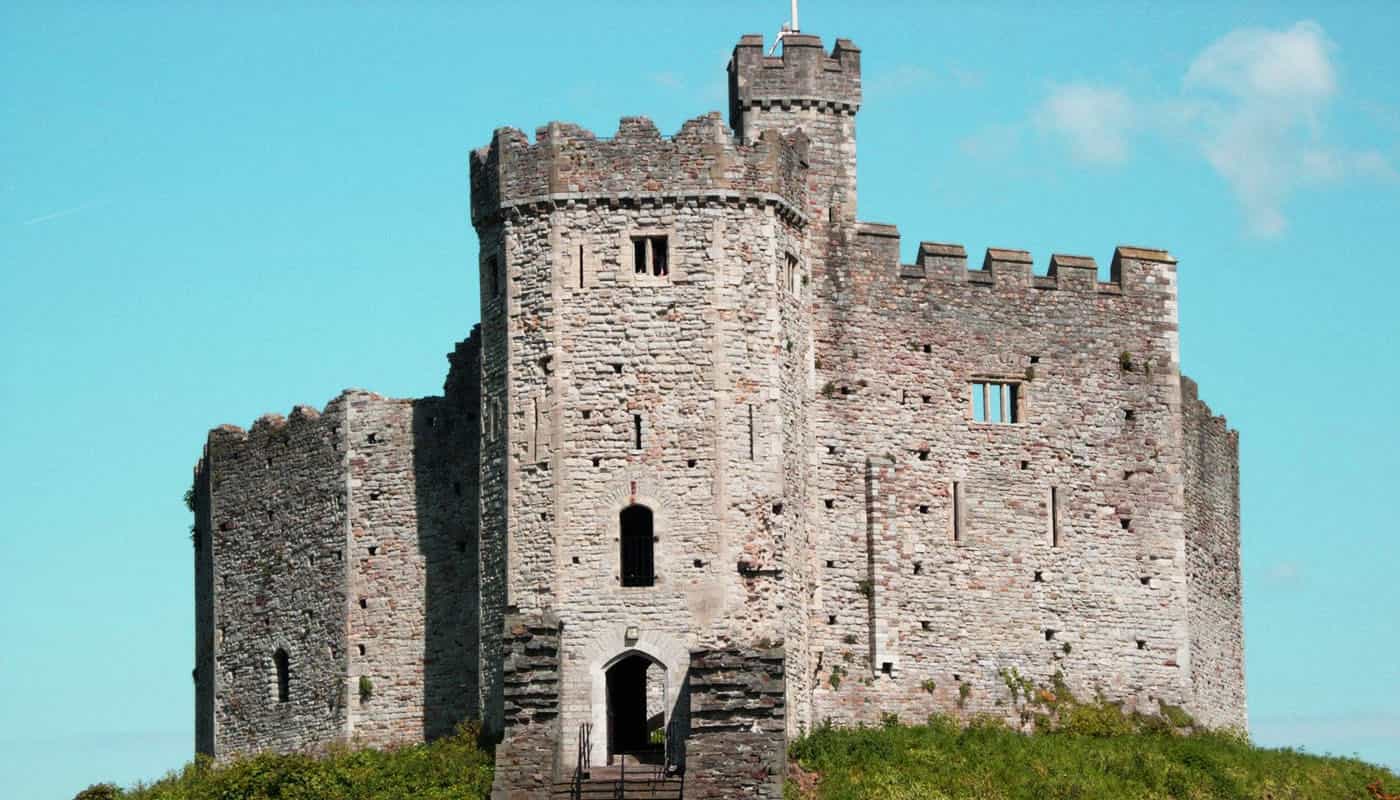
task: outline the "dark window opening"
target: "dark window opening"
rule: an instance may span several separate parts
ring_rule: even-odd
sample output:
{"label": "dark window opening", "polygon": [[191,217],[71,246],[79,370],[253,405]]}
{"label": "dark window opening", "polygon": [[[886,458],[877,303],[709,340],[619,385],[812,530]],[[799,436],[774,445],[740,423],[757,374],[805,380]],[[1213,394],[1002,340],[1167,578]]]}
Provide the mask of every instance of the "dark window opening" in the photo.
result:
{"label": "dark window opening", "polygon": [[702,559],[693,559],[693,566],[696,568],[703,568],[705,563]]}
{"label": "dark window opening", "polygon": [[773,515],[777,516],[782,514],[783,510],[783,503],[779,502],[772,505],[772,511]]}
{"label": "dark window opening", "polygon": [[1057,487],[1052,487],[1050,491],[1049,514],[1050,538],[1050,543],[1052,547],[1060,547],[1059,508],[1059,496]]}
{"label": "dark window opening", "polygon": [[634,430],[634,449],[638,450],[642,449],[642,416],[639,414],[633,414]]}
{"label": "dark window opening", "polygon": [[584,248],[581,244],[578,249],[578,273],[579,287],[580,289],[584,288],[585,278],[584,255]]}
{"label": "dark window opening", "polygon": [[922,449],[918,451],[918,459],[921,461],[927,461],[929,456],[930,451],[927,449]]}
{"label": "dark window opening", "polygon": [[1140,583],[1145,586],[1150,586],[1151,582],[1151,578],[1148,576],[1141,576],[1140,579]]}
{"label": "dark window opening", "polygon": [[596,456],[591,459],[592,466],[596,468],[600,466],[601,458]]}
{"label": "dark window opening", "polygon": [[1044,581],[1043,572],[1039,570],[1035,570],[1033,577],[1033,582],[1039,583]]}
{"label": "dark window opening", "polygon": [[1020,460],[1020,470],[1028,470],[1030,461],[1026,460]]}
{"label": "dark window opening", "polygon": [[571,563],[576,565],[581,563],[580,562],[580,558],[577,556],[572,556],[571,559]]}
{"label": "dark window opening", "polygon": [[496,256],[492,256],[487,259],[486,269],[491,298],[499,297],[501,293],[502,283],[499,265],[499,258]]}
{"label": "dark window opening", "polygon": [[964,528],[962,487],[959,482],[953,482],[951,494],[952,496],[952,537],[955,542],[961,541]]}
{"label": "dark window opening", "polygon": [[921,630],[927,631],[931,629],[931,622],[926,620],[921,621]]}
{"label": "dark window opening", "polygon": [[1040,356],[1030,356],[1029,360],[1031,364],[1038,364],[1040,360]]}
{"label": "dark window opening", "polygon": [[1141,650],[1145,650],[1148,643],[1144,640],[1138,639],[1136,642],[1137,649]]}
{"label": "dark window opening", "polygon": [[919,505],[918,508],[920,514],[929,514],[929,505]]}
{"label": "dark window opening", "polygon": [[367,598],[359,598],[359,607],[362,609],[367,609]]}
{"label": "dark window opening", "polygon": [[642,505],[632,505],[620,511],[621,575],[623,586],[634,587],[652,586],[655,582],[653,516],[652,510]]}
{"label": "dark window opening", "polygon": [[1120,518],[1120,525],[1123,530],[1127,530],[1130,529],[1131,523],[1131,518]]}
{"label": "dark window opening", "polygon": [[667,236],[638,236],[632,238],[634,254],[634,273],[638,275],[650,274],[656,277],[663,277],[669,275],[669,252]]}
{"label": "dark window opening", "polygon": [[789,252],[786,256],[786,284],[788,292],[794,294],[797,292],[799,265],[797,257]]}
{"label": "dark window opening", "polygon": [[1131,421],[1135,420],[1135,410],[1131,409],[1125,409],[1124,413],[1126,421]]}
{"label": "dark window opening", "polygon": [[883,662],[881,666],[881,672],[886,675],[892,675],[893,670],[893,666],[892,662]]}
{"label": "dark window opening", "polygon": [[358,655],[362,656],[366,655],[367,650],[366,645],[362,644],[357,644],[357,651]]}
{"label": "dark window opening", "polygon": [[277,687],[277,699],[279,703],[289,702],[290,692],[290,673],[289,656],[284,649],[278,648],[275,652],[273,658],[276,675]]}
{"label": "dark window opening", "polygon": [[922,347],[923,353],[927,354],[931,353],[931,344],[924,344]]}
{"label": "dark window opening", "polygon": [[918,575],[922,574],[923,570],[923,566],[922,562],[917,561],[913,563],[913,574]]}
{"label": "dark window opening", "polygon": [[697,459],[687,459],[687,468],[694,468],[697,464]]}
{"label": "dark window opening", "polygon": [[1049,641],[1053,640],[1056,632],[1051,629],[1046,629],[1044,632],[1045,640]]}
{"label": "dark window opening", "polygon": [[834,498],[827,498],[824,500],[824,504],[827,509],[831,509],[834,508],[835,501]]}
{"label": "dark window opening", "polygon": [[836,615],[832,614],[828,616],[827,625],[835,625],[837,620]]}
{"label": "dark window opening", "polygon": [[368,553],[371,557],[377,555],[378,547],[376,546],[368,546]]}
{"label": "dark window opening", "polygon": [[830,559],[825,562],[827,568],[835,568],[835,561]]}
{"label": "dark window opening", "polygon": [[623,363],[615,363],[611,366],[613,366],[613,370],[615,374],[621,374],[623,370]]}

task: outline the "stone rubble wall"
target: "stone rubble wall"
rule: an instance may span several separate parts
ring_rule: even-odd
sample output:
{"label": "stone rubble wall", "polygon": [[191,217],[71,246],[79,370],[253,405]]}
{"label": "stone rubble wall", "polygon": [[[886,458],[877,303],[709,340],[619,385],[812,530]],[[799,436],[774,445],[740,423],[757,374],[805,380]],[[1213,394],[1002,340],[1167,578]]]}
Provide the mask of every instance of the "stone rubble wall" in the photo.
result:
{"label": "stone rubble wall", "polygon": [[686,797],[698,800],[717,800],[744,797],[779,799],[783,796],[787,751],[784,655],[781,646],[767,647],[760,643],[761,650],[737,645],[692,652],[689,672],[692,710],[691,737],[687,745]]}
{"label": "stone rubble wall", "polygon": [[1186,546],[1193,702],[1189,708],[1201,723],[1214,727],[1246,728],[1240,549],[1239,432],[1230,430],[1224,417],[1214,416],[1208,406],[1199,399],[1196,383],[1183,376],[1182,383],[1186,478]]}
{"label": "stone rubble wall", "polygon": [[[221,759],[268,750],[287,752],[318,746],[343,738],[347,732],[346,552],[347,528],[345,402],[337,398],[321,414],[306,406],[294,408],[288,420],[272,414],[259,419],[250,432],[227,425],[210,432],[203,466],[208,470],[211,535],[212,596],[196,598],[213,609],[196,615],[212,618],[211,642],[205,642],[213,654],[213,707],[212,754]],[[289,701],[278,702],[274,652],[281,647],[289,656]]]}
{"label": "stone rubble wall", "polygon": [[[886,712],[916,720],[933,711],[1013,713],[1004,676],[1009,670],[1044,685],[1059,671],[1077,693],[1106,695],[1154,711],[1158,699],[1182,705],[1190,695],[1183,520],[1183,465],[1177,356],[1175,262],[1166,253],[1119,248],[1109,283],[1099,283],[1092,259],[1055,256],[1050,277],[1033,277],[1028,253],[991,250],[981,270],[967,270],[961,247],[925,244],[917,264],[900,266],[898,233],[888,226],[863,224],[840,231],[839,262],[818,289],[817,348],[818,369],[816,515],[823,530],[813,632],[816,662],[813,717],[842,723],[873,722]],[[978,423],[972,419],[971,383],[980,378],[1020,383],[1023,418],[1019,424]],[[953,541],[953,483],[959,484],[963,530]],[[1057,492],[1059,545],[1051,545],[1051,487]]]}
{"label": "stone rubble wall", "polygon": [[[801,525],[801,431],[794,431],[792,410],[801,406],[805,379],[795,378],[809,341],[801,304],[811,282],[796,274],[785,284],[788,253],[808,268],[800,228],[768,204],[729,201],[647,205],[636,209],[583,206],[509,215],[502,224],[508,295],[505,311],[510,333],[508,380],[485,384],[490,392],[504,390],[509,452],[509,604],[525,612],[554,611],[564,620],[564,747],[574,747],[579,725],[600,720],[595,686],[603,663],[625,652],[593,653],[596,641],[621,641],[625,628],[640,624],[642,639],[672,642],[649,654],[667,666],[673,710],[684,716],[679,689],[689,647],[730,637],[781,639],[791,618],[782,569],[790,528]],[[654,515],[656,584],[647,588],[620,586],[619,513],[633,502],[648,506]],[[637,275],[633,269],[631,235],[665,234],[671,243],[669,276]],[[488,375],[498,368],[489,345],[483,354]],[[634,414],[642,416],[642,447],[636,447]],[[605,756],[606,741],[599,735],[597,758]]]}
{"label": "stone rubble wall", "polygon": [[351,734],[357,742],[377,746],[414,742],[449,734],[464,719],[479,716],[479,698],[475,697],[476,633],[475,558],[468,558],[469,545],[475,538],[475,508],[469,508],[462,477],[477,470],[469,458],[468,436],[473,430],[459,407],[437,397],[413,400],[389,399],[365,392],[347,394],[351,508],[351,602],[349,608],[351,703]]}
{"label": "stone rubble wall", "polygon": [[510,614],[506,617],[503,644],[503,737],[495,752],[495,771],[491,796],[495,800],[545,800],[551,796],[551,789],[565,771],[572,777],[574,764],[562,765],[560,761],[559,709],[560,705],[560,622],[550,615],[536,616]]}

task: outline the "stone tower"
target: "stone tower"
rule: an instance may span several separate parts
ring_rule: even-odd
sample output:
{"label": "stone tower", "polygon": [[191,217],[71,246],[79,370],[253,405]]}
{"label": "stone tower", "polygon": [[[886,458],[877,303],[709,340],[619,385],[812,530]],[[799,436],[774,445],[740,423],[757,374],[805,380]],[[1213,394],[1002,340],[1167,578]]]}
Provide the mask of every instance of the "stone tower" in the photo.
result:
{"label": "stone tower", "polygon": [[921,242],[915,264],[900,264],[897,229],[857,219],[855,116],[861,104],[860,50],[842,39],[828,53],[815,35],[787,34],[779,57],[764,56],[761,36],[741,37],[729,66],[730,117],[699,116],[665,139],[646,118],[624,118],[612,139],[556,122],[527,135],[504,128],[471,157],[472,220],[480,241],[481,325],[454,350],[443,396],[402,401],[351,390],[325,407],[214,430],[195,474],[197,748],[220,756],[348,739],[377,744],[432,738],[470,717],[498,736],[497,790],[540,797],[586,755],[594,764],[653,747],[698,796],[779,796],[786,739],[821,720],[868,724],[886,714],[1013,713],[1005,673],[1106,695],[1142,710],[1180,704],[1211,726],[1244,726],[1238,542],[1238,440],[1179,372],[1175,259],[1163,251],[1119,246],[1104,281],[1093,258],[1055,254],[1041,276],[1025,251],[993,249],[972,269],[961,245]]}

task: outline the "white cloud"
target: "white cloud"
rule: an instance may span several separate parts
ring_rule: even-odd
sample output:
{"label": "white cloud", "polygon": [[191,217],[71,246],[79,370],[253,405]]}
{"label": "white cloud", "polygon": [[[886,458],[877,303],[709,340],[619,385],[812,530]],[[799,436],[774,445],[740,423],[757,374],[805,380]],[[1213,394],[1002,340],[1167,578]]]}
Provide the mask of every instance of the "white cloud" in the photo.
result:
{"label": "white cloud", "polygon": [[1388,159],[1376,150],[1357,151],[1326,141],[1326,112],[1340,90],[1338,76],[1330,54],[1335,47],[1318,24],[1303,20],[1284,30],[1242,29],[1228,33],[1202,50],[1185,69],[1180,97],[1151,101],[1135,100],[1114,87],[1082,83],[1054,86],[1033,116],[1039,128],[1063,139],[1076,159],[1094,163],[1121,163],[1129,157],[1133,137],[1148,130],[1138,119],[1153,119],[1153,130],[1195,148],[1228,185],[1243,210],[1248,229],[1257,236],[1276,236],[1286,228],[1285,206],[1298,190],[1312,185],[1356,179],[1394,180],[1400,177]]}
{"label": "white cloud", "polygon": [[1127,95],[1115,89],[1077,83],[1054,87],[1034,115],[1037,126],[1062,137],[1078,160],[1094,163],[1118,163],[1126,160],[1128,153],[1128,135],[1134,125],[1134,105]]}

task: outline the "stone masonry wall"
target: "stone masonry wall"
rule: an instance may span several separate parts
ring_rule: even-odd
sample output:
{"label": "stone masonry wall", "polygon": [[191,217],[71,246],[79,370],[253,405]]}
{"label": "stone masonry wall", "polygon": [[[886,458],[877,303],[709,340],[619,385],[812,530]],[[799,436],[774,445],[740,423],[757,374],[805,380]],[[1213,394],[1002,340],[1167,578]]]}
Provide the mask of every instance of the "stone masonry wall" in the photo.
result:
{"label": "stone masonry wall", "polygon": [[562,778],[559,760],[559,621],[548,615],[535,617],[510,614],[506,617],[503,645],[503,739],[496,749],[495,772],[491,796],[495,800],[545,800],[550,797],[553,785]]}
{"label": "stone masonry wall", "polygon": [[690,670],[692,724],[686,780],[686,797],[701,800],[728,800],[736,797],[781,798],[786,770],[786,720],[784,656],[781,648],[750,649],[738,645],[714,650],[698,650],[691,653]]}
{"label": "stone masonry wall", "polygon": [[[265,750],[292,751],[340,739],[346,734],[346,537],[345,404],[338,398],[322,414],[302,405],[293,410],[289,420],[273,415],[262,417],[248,432],[227,425],[209,435],[205,461],[210,475],[210,516],[212,525],[214,694],[213,751],[218,759]],[[274,653],[281,648],[289,659],[289,699],[279,703]]]}
{"label": "stone masonry wall", "polygon": [[1182,383],[1186,479],[1186,547],[1193,700],[1190,708],[1199,721],[1211,726],[1243,729],[1247,726],[1245,699],[1240,552],[1239,458],[1239,433],[1228,428],[1225,418],[1214,416],[1207,405],[1199,400],[1196,383],[1183,376]]}
{"label": "stone masonry wall", "polygon": [[[824,528],[813,645],[821,650],[813,699],[816,718],[870,722],[886,711],[917,719],[934,710],[1009,713],[1003,670],[1046,684],[1058,670],[1080,694],[1096,691],[1155,711],[1157,698],[1181,705],[1189,692],[1183,528],[1183,477],[1176,332],[1175,261],[1164,253],[1119,248],[1111,283],[1099,284],[1092,259],[1055,256],[1050,277],[1033,277],[1027,253],[990,250],[982,270],[967,271],[962,247],[925,244],[918,265],[898,265],[898,236],[890,227],[864,224],[841,232],[841,260],[819,287],[818,341],[818,513]],[[979,379],[1018,384],[1021,412],[1015,425],[974,421],[971,384]]]}
{"label": "stone masonry wall", "polygon": [[[801,501],[786,497],[802,471],[787,475],[802,436],[790,427],[802,383],[783,359],[806,362],[807,332],[799,305],[810,284],[799,275],[806,262],[800,231],[777,209],[763,202],[647,203],[635,208],[588,205],[508,216],[503,224],[509,295],[509,593],[520,610],[554,611],[564,620],[564,748],[574,748],[580,723],[606,724],[599,685],[603,664],[624,653],[623,630],[640,622],[642,639],[659,643],[651,656],[667,666],[671,712],[685,713],[679,689],[689,647],[730,637],[782,639],[786,623],[783,567],[789,520],[802,518]],[[653,587],[620,586],[619,513],[634,502],[653,511],[657,579]],[[669,275],[638,275],[633,268],[631,235],[668,236]],[[594,736],[598,764],[606,755],[606,736]],[[786,272],[789,253],[799,262],[790,280]],[[616,641],[618,647],[599,653],[596,643]]]}
{"label": "stone masonry wall", "polygon": [[351,601],[349,617],[352,737],[375,746],[421,741],[450,733],[459,722],[478,713],[478,699],[467,694],[475,672],[476,595],[468,593],[477,564],[468,558],[468,542],[476,536],[474,515],[469,513],[461,476],[477,467],[467,462],[469,426],[460,409],[437,397],[403,401],[358,391],[346,394],[351,496]]}

